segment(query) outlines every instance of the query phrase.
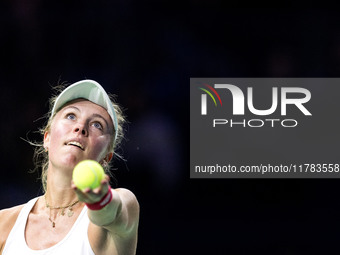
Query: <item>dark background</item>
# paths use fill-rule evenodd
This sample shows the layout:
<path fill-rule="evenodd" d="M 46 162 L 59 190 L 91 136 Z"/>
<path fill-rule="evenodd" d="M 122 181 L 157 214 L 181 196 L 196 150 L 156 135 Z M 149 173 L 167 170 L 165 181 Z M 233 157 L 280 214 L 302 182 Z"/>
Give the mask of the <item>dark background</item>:
<path fill-rule="evenodd" d="M 0 208 L 15 206 L 41 194 L 41 186 L 36 174 L 27 173 L 34 167 L 32 160 L 33 148 L 19 137 L 35 140 L 42 139 L 36 132 L 44 122 L 41 118 L 48 110 L 48 99 L 51 93 L 51 86 L 63 82 L 72 83 L 85 78 L 95 79 L 109 91 L 118 95 L 118 101 L 125 107 L 129 122 L 121 152 L 127 161 L 116 160 L 116 186 L 129 188 L 137 195 L 141 206 L 141 213 L 137 254 L 335 254 L 339 252 L 338 188 L 339 180 L 250 179 L 244 180 L 227 179 L 197 180 L 189 178 L 189 77 L 338 77 L 340 69 L 340 48 L 339 11 L 307 9 L 261 9 L 227 8 L 219 1 L 202 1 L 172 2 L 122 0 L 118 1 L 33 1 L 15 0 L 1 2 L 0 20 L 1 134 L 2 173 L 0 183 Z"/>

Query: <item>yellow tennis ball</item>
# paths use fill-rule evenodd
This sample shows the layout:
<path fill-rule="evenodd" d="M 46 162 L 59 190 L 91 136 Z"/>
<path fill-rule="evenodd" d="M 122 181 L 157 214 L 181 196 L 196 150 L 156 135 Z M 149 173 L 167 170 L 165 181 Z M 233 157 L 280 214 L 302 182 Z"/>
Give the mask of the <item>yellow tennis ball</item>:
<path fill-rule="evenodd" d="M 72 176 L 74 184 L 80 189 L 83 190 L 86 188 L 89 188 L 94 189 L 100 186 L 100 184 L 103 179 L 105 175 L 104 171 L 102 167 L 97 161 L 91 160 L 86 160 L 79 162 L 75 167 L 73 171 L 73 176 Z"/>

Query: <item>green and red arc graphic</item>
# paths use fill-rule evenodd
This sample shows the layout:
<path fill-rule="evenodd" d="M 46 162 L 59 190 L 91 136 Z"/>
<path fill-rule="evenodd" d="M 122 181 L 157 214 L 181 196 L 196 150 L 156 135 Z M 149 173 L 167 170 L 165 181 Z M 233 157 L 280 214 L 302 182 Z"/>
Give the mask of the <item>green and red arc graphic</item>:
<path fill-rule="evenodd" d="M 222 102 L 220 97 L 216 90 L 211 86 L 207 84 L 202 84 L 204 85 L 212 91 L 217 97 L 222 107 Z M 216 107 L 217 105 L 217 103 L 214 97 L 211 92 L 204 88 L 200 88 L 202 87 L 198 88 L 205 92 L 211 97 L 215 104 Z"/>

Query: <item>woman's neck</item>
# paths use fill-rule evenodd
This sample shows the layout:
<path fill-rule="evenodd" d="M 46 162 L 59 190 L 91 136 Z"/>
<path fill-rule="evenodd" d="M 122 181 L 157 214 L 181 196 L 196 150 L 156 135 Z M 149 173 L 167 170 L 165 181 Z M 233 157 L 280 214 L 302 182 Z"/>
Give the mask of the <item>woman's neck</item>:
<path fill-rule="evenodd" d="M 76 194 L 72 188 L 71 187 L 72 178 L 72 174 L 66 174 L 62 171 L 57 171 L 57 170 L 50 167 L 48 168 L 47 177 L 47 183 L 45 197 L 48 202 L 51 206 L 64 206 L 69 204 L 77 200 L 77 198 Z"/>

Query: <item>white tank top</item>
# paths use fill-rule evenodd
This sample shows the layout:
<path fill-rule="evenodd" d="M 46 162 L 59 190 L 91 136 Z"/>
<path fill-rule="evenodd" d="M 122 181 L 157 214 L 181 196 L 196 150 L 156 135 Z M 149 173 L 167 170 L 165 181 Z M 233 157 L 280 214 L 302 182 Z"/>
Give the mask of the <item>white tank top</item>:
<path fill-rule="evenodd" d="M 85 206 L 78 217 L 76 221 L 67 235 L 59 242 L 53 246 L 49 248 L 41 250 L 33 250 L 28 247 L 25 238 L 25 228 L 28 216 L 31 210 L 36 202 L 38 197 L 31 200 L 26 204 L 24 206 L 20 212 L 16 221 L 8 237 L 2 254 L 5 255 L 17 255 L 21 254 L 30 255 L 69 255 L 95 255 L 91 247 L 89 242 L 87 233 L 89 223 L 89 219 L 87 215 L 87 207 Z"/>

